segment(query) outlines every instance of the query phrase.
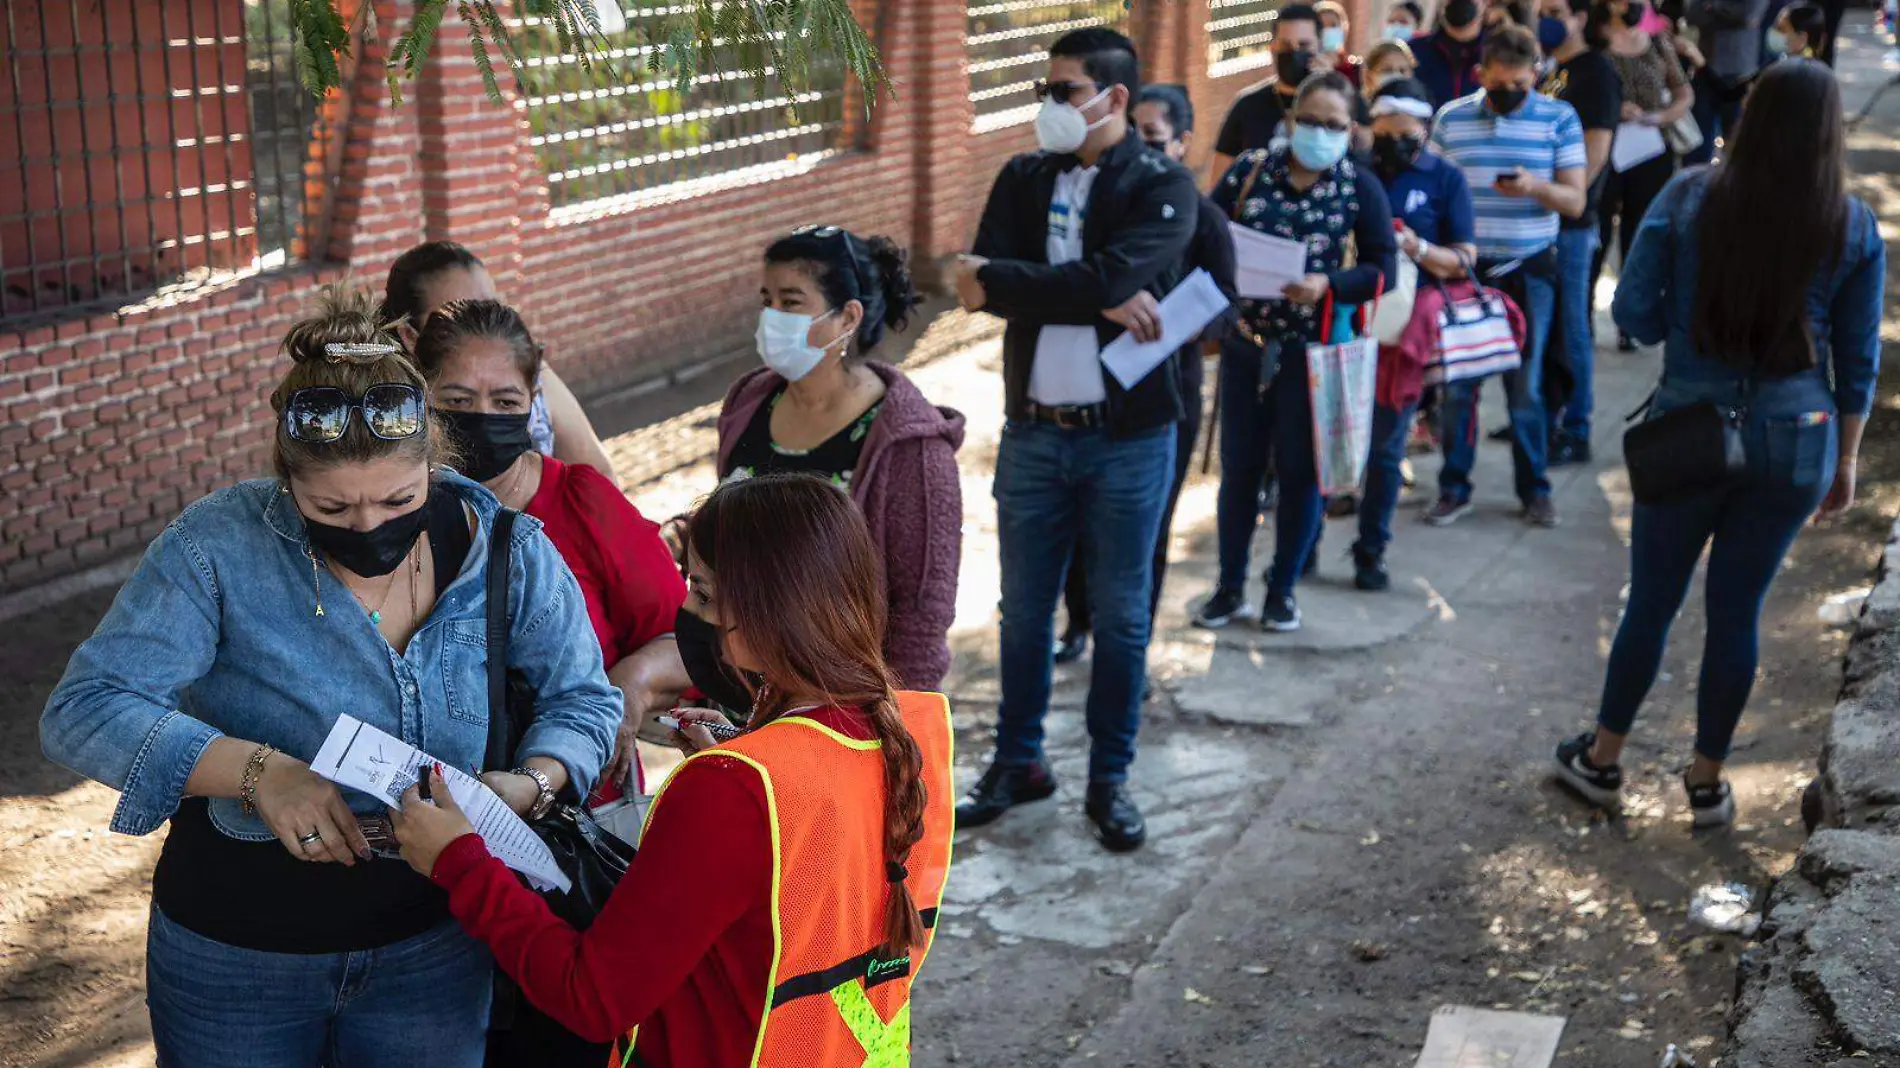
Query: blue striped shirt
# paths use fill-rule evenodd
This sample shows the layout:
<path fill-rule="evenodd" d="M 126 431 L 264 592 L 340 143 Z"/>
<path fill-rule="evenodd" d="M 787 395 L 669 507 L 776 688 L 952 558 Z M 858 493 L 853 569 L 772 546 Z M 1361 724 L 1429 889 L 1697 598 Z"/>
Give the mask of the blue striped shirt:
<path fill-rule="evenodd" d="M 1550 182 L 1559 170 L 1584 169 L 1586 163 L 1582 126 L 1570 104 L 1533 93 L 1512 115 L 1500 117 L 1491 110 L 1482 91 L 1451 102 L 1440 110 L 1433 124 L 1432 141 L 1441 154 L 1461 168 L 1469 183 L 1475 214 L 1475 238 L 1481 257 L 1505 260 L 1533 255 L 1550 246 L 1558 237 L 1559 217 L 1530 197 L 1508 197 L 1495 188 L 1494 179 L 1521 166 L 1534 177 Z"/>

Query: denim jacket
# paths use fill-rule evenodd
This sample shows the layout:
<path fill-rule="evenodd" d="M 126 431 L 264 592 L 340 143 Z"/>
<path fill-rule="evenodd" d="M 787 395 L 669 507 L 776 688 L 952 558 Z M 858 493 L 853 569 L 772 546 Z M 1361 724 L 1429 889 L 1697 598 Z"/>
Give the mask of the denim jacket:
<path fill-rule="evenodd" d="M 1705 168 L 1683 172 L 1668 184 L 1642 220 L 1616 290 L 1612 313 L 1618 327 L 1642 344 L 1664 343 L 1664 394 L 1657 399 L 1664 408 L 1699 399 L 1717 400 L 1736 394 L 1747 375 L 1696 351 L 1690 332 L 1700 264 L 1696 222 L 1711 172 Z M 1770 418 L 1828 406 L 1845 415 L 1865 416 L 1872 408 L 1880 356 L 1880 326 L 1884 293 L 1885 248 L 1872 212 L 1859 199 L 1850 199 L 1846 238 L 1841 259 L 1818 274 L 1808 289 L 1808 318 L 1817 356 L 1815 368 L 1785 378 L 1756 381 L 1750 403 L 1758 414 Z M 1759 255 L 1774 256 L 1774 249 L 1761 249 Z"/>
<path fill-rule="evenodd" d="M 479 767 L 486 747 L 485 584 L 489 533 L 500 504 L 478 484 L 445 471 L 431 485 L 464 501 L 479 519 L 468 558 L 401 655 L 384 640 L 354 597 L 306 553 L 305 525 L 293 501 L 277 480 L 248 480 L 189 505 L 154 541 L 93 635 L 76 650 L 40 721 L 43 750 L 52 761 L 123 792 L 110 829 L 127 834 L 150 834 L 174 814 L 196 763 L 211 741 L 223 734 L 274 746 L 298 760 L 311 761 L 340 713 L 348 713 L 462 769 Z M 513 531 L 509 588 L 513 605 L 510 660 L 537 692 L 535 717 L 515 755 L 558 759 L 583 797 L 610 755 L 623 711 L 621 693 L 608 682 L 578 584 L 536 520 L 523 515 Z M 236 798 L 210 801 L 212 823 L 235 839 L 262 841 L 275 838 L 260 817 L 244 814 Z M 382 811 L 378 800 L 347 789 L 344 796 L 359 815 Z M 324 615 L 315 612 L 319 585 Z"/>

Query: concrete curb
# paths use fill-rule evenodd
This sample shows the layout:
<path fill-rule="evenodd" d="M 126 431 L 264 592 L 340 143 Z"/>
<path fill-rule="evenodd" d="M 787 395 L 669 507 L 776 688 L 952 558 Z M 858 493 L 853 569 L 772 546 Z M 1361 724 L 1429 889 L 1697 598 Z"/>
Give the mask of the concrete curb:
<path fill-rule="evenodd" d="M 1736 1068 L 1797 1068 L 1801 1066 L 1900 1065 L 1900 526 L 1897 522 L 1885 548 L 1876 585 L 1867 600 L 1845 658 L 1844 685 L 1826 733 L 1818 777 L 1805 809 L 1820 822 L 1794 867 L 1773 889 L 1762 931 L 1763 943 L 1743 957 L 1730 1039 L 1719 1063 Z"/>

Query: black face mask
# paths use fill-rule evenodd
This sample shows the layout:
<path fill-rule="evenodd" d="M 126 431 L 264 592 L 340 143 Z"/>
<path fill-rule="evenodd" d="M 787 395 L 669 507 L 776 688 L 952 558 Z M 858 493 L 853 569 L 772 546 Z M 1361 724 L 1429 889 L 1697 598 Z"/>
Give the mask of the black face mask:
<path fill-rule="evenodd" d="M 1168 147 L 1171 142 L 1164 140 L 1146 140 L 1144 143 L 1151 149 L 1164 155 L 1168 155 Z"/>
<path fill-rule="evenodd" d="M 1378 171 L 1389 178 L 1394 177 L 1410 168 L 1418 158 L 1423 148 L 1423 139 L 1415 134 L 1398 137 L 1383 135 L 1374 135 L 1372 146 L 1372 158 Z"/>
<path fill-rule="evenodd" d="M 368 531 L 360 531 L 326 524 L 304 517 L 307 535 L 312 545 L 326 557 L 362 577 L 386 576 L 400 566 L 422 533 L 428 518 L 427 501 L 423 505 L 391 519 Z"/>
<path fill-rule="evenodd" d="M 1315 56 L 1313 52 L 1304 50 L 1277 53 L 1275 60 L 1275 68 L 1278 81 L 1282 88 L 1296 88 L 1310 75 Z"/>
<path fill-rule="evenodd" d="M 1486 89 L 1487 101 L 1495 114 L 1505 116 L 1514 113 L 1525 101 L 1529 95 L 1528 90 L 1512 88 L 1513 89 Z"/>
<path fill-rule="evenodd" d="M 1631 0 L 1622 17 L 1623 24 L 1631 29 L 1637 27 L 1647 14 L 1647 4 L 1641 0 Z"/>
<path fill-rule="evenodd" d="M 1444 12 L 1444 21 L 1448 27 L 1463 30 L 1479 17 L 1479 9 L 1476 0 L 1452 0 L 1446 6 Z"/>
<path fill-rule="evenodd" d="M 745 675 L 725 662 L 721 654 L 718 627 L 682 607 L 676 615 L 675 639 L 687 675 L 695 687 L 716 704 L 733 711 L 743 713 L 749 712 L 753 704 L 753 693 L 745 686 Z M 755 676 L 751 680 L 756 687 L 762 681 Z"/>
<path fill-rule="evenodd" d="M 478 482 L 486 482 L 499 476 L 532 447 L 528 414 L 495 414 L 435 409 L 435 414 L 445 424 L 462 457 L 457 466 L 461 473 Z"/>

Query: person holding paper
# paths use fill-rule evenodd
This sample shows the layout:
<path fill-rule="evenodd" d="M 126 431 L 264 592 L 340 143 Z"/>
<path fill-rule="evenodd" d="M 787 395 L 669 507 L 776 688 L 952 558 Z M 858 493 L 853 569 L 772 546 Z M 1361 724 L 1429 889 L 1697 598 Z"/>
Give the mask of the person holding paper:
<path fill-rule="evenodd" d="M 712 676 L 748 678 L 756 711 L 743 734 L 717 745 L 704 724 L 725 719 L 711 710 L 681 710 L 684 743 L 698 752 L 677 768 L 653 804 L 637 855 L 588 930 L 579 932 L 557 917 L 496 858 L 436 782 L 433 806 L 412 786 L 394 823 L 406 859 L 447 893 L 450 909 L 534 1003 L 586 1039 L 619 1042 L 611 1063 L 658 1068 L 904 1064 L 912 982 L 927 959 L 948 873 L 954 824 L 950 709 L 942 695 L 898 691 L 883 655 L 886 602 L 877 551 L 859 509 L 827 483 L 808 475 L 767 475 L 721 485 L 690 520 L 686 532 L 689 593 L 680 611 L 679 633 L 699 649 L 686 660 L 701 688 L 720 685 Z"/>
<path fill-rule="evenodd" d="M 988 825 L 1014 805 L 1049 798 L 1056 786 L 1043 753 L 1043 729 L 1052 683 L 1053 615 L 1070 559 L 1079 547 L 1089 562 L 1095 646 L 1086 716 L 1092 744 L 1084 812 L 1110 850 L 1133 850 L 1145 840 L 1147 826 L 1127 787 L 1145 688 L 1153 550 L 1165 509 L 1183 400 L 1172 354 L 1132 384 L 1105 370 L 1101 351 L 1124 333 L 1143 343 L 1162 337 L 1157 302 L 1179 284 L 1200 209 L 1193 176 L 1181 165 L 1147 147 L 1126 117 L 1140 78 L 1133 44 L 1114 30 L 1091 28 L 1067 33 L 1052 45 L 1036 132 L 1043 151 L 1015 157 L 998 174 L 982 216 L 972 256 L 962 258 L 954 275 L 962 304 L 1004 318 L 1003 369 L 1007 415 L 995 475 L 1002 587 L 1001 690 L 994 760 L 957 812 L 960 827 Z"/>
<path fill-rule="evenodd" d="M 1471 192 L 1461 171 L 1428 148 L 1432 111 L 1427 88 L 1412 78 L 1385 83 L 1371 102 L 1373 170 L 1383 186 L 1398 223 L 1398 249 L 1424 272 L 1446 279 L 1463 277 L 1476 252 Z M 1423 394 L 1423 364 L 1396 345 L 1380 345 L 1376 400 L 1372 422 L 1372 446 L 1366 474 L 1364 500 L 1358 511 L 1359 537 L 1352 549 L 1355 587 L 1377 593 L 1390 587 L 1384 554 L 1392 539 L 1392 518 L 1403 483 L 1403 462 L 1412 424 Z"/>
<path fill-rule="evenodd" d="M 1583 132 L 1586 160 L 1586 201 L 1582 215 L 1561 217 L 1558 241 L 1557 329 L 1553 333 L 1551 373 L 1546 375 L 1545 404 L 1554 421 L 1549 464 L 1555 466 L 1589 462 L 1594 396 L 1593 268 L 1595 252 L 1600 245 L 1597 210 L 1610 173 L 1609 160 L 1622 109 L 1622 82 L 1614 64 L 1606 57 L 1608 8 L 1591 0 L 1542 0 L 1543 19 L 1561 23 L 1567 36 L 1549 56 L 1556 64 L 1539 87 L 1540 94 L 1567 102 L 1577 113 Z"/>
<path fill-rule="evenodd" d="M 466 770 L 478 768 L 487 744 L 486 561 L 497 501 L 486 489 L 440 466 L 454 455 L 428 402 L 428 387 L 365 294 L 328 293 L 320 313 L 293 326 L 283 344 L 291 363 L 269 399 L 278 417 L 270 450 L 278 477 L 239 483 L 192 504 L 153 542 L 97 630 L 73 655 L 43 714 L 40 737 L 48 759 L 121 791 L 111 830 L 144 835 L 171 824 L 154 876 L 146 996 L 159 1065 L 228 1068 L 320 1062 L 387 1068 L 410 1065 L 424 1049 L 431 1064 L 480 1067 L 493 975 L 488 951 L 453 924 L 442 893 L 398 861 L 374 854 L 359 821 L 385 811 L 372 796 L 341 791 L 309 766 L 343 712 Z M 524 815 L 585 794 L 610 754 L 621 711 L 573 577 L 535 519 L 521 519 L 512 540 L 510 662 L 536 694 L 535 716 L 508 771 L 485 774 L 487 785 Z"/>
<path fill-rule="evenodd" d="M 1189 271 L 1205 270 L 1230 306 L 1174 356 L 1185 416 L 1177 425 L 1174 470 L 1154 551 L 1149 612 L 1151 619 L 1156 614 L 1167 571 L 1173 514 L 1192 462 L 1202 421 L 1204 404 L 1204 351 L 1227 334 L 1238 317 L 1230 302 L 1234 299 L 1234 250 L 1225 215 L 1204 195 L 1199 200 L 1194 235 L 1182 265 Z M 1156 83 L 1140 89 L 1132 115 L 1136 128 L 1149 147 L 1183 163 L 1192 140 L 1194 116 L 1192 104 L 1184 86 Z M 1085 656 L 1091 630 L 1086 559 L 1079 551 L 1071 563 L 1065 586 L 1066 626 L 1055 653 L 1056 663 L 1071 663 Z"/>
<path fill-rule="evenodd" d="M 1213 193 L 1214 200 L 1238 226 L 1306 247 L 1305 276 L 1285 286 L 1279 299 L 1242 301 L 1243 328 L 1258 339 L 1259 347 L 1228 346 L 1220 366 L 1222 475 L 1217 511 L 1220 575 L 1217 587 L 1195 612 L 1195 624 L 1216 629 L 1248 614 L 1245 587 L 1252 541 L 1259 518 L 1258 494 L 1271 448 L 1279 479 L 1273 563 L 1269 571 L 1261 626 L 1272 631 L 1293 631 L 1301 625 L 1293 588 L 1313 551 L 1323 518 L 1316 463 L 1306 350 L 1330 332 L 1337 309 L 1372 301 L 1397 270 L 1392 214 L 1381 183 L 1347 156 L 1354 91 L 1344 76 L 1332 71 L 1303 83 L 1290 116 L 1287 147 L 1254 151 L 1238 159 Z M 1345 265 L 1347 241 L 1356 242 L 1357 264 Z"/>
<path fill-rule="evenodd" d="M 1612 18 L 1603 23 L 1608 45 L 1605 53 L 1618 71 L 1622 91 L 1621 122 L 1659 130 L 1689 114 L 1696 95 L 1669 38 L 1645 32 L 1637 26 L 1647 8 L 1643 0 L 1620 0 L 1607 6 Z M 1654 198 L 1675 173 L 1679 159 L 1663 144 L 1661 152 L 1620 170 L 1608 170 L 1601 201 L 1599 246 L 1593 260 L 1590 278 L 1593 291 L 1615 234 L 1620 262 L 1628 257 L 1635 232 Z M 1627 334 L 1618 332 L 1618 349 L 1627 352 L 1635 350 Z"/>

